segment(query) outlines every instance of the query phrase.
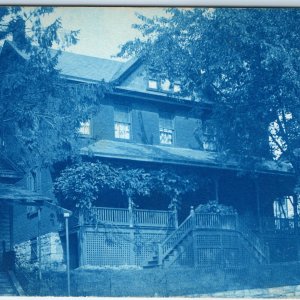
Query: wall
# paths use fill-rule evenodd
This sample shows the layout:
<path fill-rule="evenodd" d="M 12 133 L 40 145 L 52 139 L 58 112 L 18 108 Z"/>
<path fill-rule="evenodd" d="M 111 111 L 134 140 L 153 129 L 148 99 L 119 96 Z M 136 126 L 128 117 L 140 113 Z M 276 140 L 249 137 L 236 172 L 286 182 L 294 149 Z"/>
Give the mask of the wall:
<path fill-rule="evenodd" d="M 60 236 L 57 232 L 53 232 L 41 236 L 41 270 L 65 270 L 65 261 L 63 247 Z M 37 258 L 39 251 L 37 251 L 36 255 L 36 259 L 32 259 L 32 245 L 30 240 L 26 240 L 28 241 L 16 244 L 14 248 L 16 252 L 16 259 L 19 266 L 25 267 L 29 269 L 32 268 L 37 268 L 39 263 Z"/>
<path fill-rule="evenodd" d="M 159 145 L 159 114 L 169 112 L 174 118 L 174 123 L 175 139 L 174 146 L 179 147 L 197 149 L 201 149 L 202 147 L 195 137 L 195 130 L 201 123 L 195 118 L 191 116 L 188 110 L 181 111 L 180 109 L 164 105 L 149 103 L 143 100 L 139 101 L 132 101 L 132 99 L 122 98 L 112 98 L 110 99 L 106 99 L 101 106 L 98 114 L 92 119 L 92 139 L 96 140 L 103 139 L 114 140 L 114 106 L 122 104 L 128 106 L 131 110 L 131 140 L 120 140 L 122 141 L 147 144 Z"/>
<path fill-rule="evenodd" d="M 106 266 L 135 265 L 144 265 L 147 261 L 151 259 L 157 249 L 158 242 L 164 241 L 168 233 L 166 229 L 141 229 L 135 228 L 120 229 L 122 228 L 115 229 L 102 227 L 97 229 L 90 227 L 85 227 L 81 233 L 82 251 L 81 265 Z"/>

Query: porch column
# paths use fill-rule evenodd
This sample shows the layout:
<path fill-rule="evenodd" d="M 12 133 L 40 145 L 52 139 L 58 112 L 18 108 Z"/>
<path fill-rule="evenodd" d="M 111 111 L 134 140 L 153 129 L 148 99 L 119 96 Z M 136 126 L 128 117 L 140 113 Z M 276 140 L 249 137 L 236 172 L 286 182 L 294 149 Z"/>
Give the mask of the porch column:
<path fill-rule="evenodd" d="M 190 216 L 192 219 L 192 234 L 193 242 L 192 240 L 193 250 L 193 254 L 194 262 L 193 260 L 194 267 L 197 267 L 198 265 L 198 255 L 197 234 L 195 230 L 196 224 L 196 219 L 195 221 L 196 216 L 195 215 L 195 211 L 193 206 L 191 206 L 190 211 Z"/>
<path fill-rule="evenodd" d="M 129 227 L 132 228 L 134 224 L 133 211 L 133 203 L 130 196 L 129 198 L 128 196 L 128 203 L 129 219 Z"/>
<path fill-rule="evenodd" d="M 38 206 L 38 231 L 37 235 L 38 251 L 38 262 L 39 270 L 38 274 L 39 276 L 39 280 L 43 279 L 42 278 L 41 265 L 41 208 L 42 207 Z"/>
<path fill-rule="evenodd" d="M 134 265 L 135 263 L 135 242 L 134 223 L 134 204 L 130 196 L 128 196 L 128 202 L 129 220 L 129 229 L 130 243 L 130 247 L 129 251 L 130 251 L 129 255 L 129 259 L 128 264 L 130 265 Z"/>
<path fill-rule="evenodd" d="M 214 186 L 214 195 L 215 193 L 214 197 L 216 202 L 219 203 L 219 180 L 221 178 L 217 175 L 216 174 L 213 178 Z"/>
<path fill-rule="evenodd" d="M 79 225 L 78 236 L 77 234 L 78 240 L 79 259 L 79 266 L 83 266 L 86 265 L 86 236 L 84 220 L 84 216 L 82 211 L 80 211 L 79 214 L 79 219 L 78 223 Z"/>
<path fill-rule="evenodd" d="M 298 232 L 299 223 L 298 225 L 299 218 L 298 213 L 298 198 L 297 194 L 293 194 L 293 205 L 294 221 L 294 228 L 296 235 Z"/>
<path fill-rule="evenodd" d="M 261 234 L 262 230 L 262 226 L 261 211 L 261 207 L 260 192 L 259 179 L 257 178 L 254 179 L 255 190 L 256 200 L 257 213 L 258 219 L 259 231 Z"/>

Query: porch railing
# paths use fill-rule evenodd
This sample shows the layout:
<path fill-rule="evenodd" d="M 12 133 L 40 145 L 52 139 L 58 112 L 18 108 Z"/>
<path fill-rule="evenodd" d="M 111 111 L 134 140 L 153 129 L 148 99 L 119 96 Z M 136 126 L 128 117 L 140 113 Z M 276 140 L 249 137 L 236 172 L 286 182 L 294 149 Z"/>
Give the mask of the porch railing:
<path fill-rule="evenodd" d="M 237 216 L 235 215 L 223 215 L 204 213 L 196 213 L 195 216 L 195 222 L 196 228 L 205 229 L 222 229 L 235 230 L 236 228 L 237 220 Z"/>
<path fill-rule="evenodd" d="M 264 231 L 273 232 L 275 231 L 280 232 L 294 232 L 295 228 L 295 220 L 292 218 L 282 218 L 270 217 L 266 217 L 262 219 L 262 228 Z M 300 228 L 300 222 L 298 222 L 298 228 Z"/>
<path fill-rule="evenodd" d="M 110 208 L 96 207 L 91 210 L 91 216 L 95 219 L 93 220 L 103 222 L 107 223 L 126 224 L 130 223 L 129 222 L 129 213 L 128 209 L 118 208 Z"/>
<path fill-rule="evenodd" d="M 168 211 L 150 210 L 136 209 L 134 212 L 134 223 L 138 225 L 159 226 L 164 226 L 173 227 L 173 223 L 172 212 Z"/>
<path fill-rule="evenodd" d="M 173 213 L 171 211 L 153 210 L 137 209 L 131 210 L 123 208 L 116 208 L 96 207 L 90 210 L 92 211 L 84 217 L 84 223 L 85 225 L 98 222 L 109 223 L 117 225 L 127 225 L 129 226 L 134 225 L 143 226 L 166 227 L 174 227 Z"/>

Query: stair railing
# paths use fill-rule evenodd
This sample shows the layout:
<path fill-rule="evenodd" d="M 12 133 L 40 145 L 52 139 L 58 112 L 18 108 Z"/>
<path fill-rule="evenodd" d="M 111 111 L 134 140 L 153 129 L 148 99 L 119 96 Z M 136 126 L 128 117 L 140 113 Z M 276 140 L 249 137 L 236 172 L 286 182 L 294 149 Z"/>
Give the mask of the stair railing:
<path fill-rule="evenodd" d="M 160 244 L 159 245 L 159 264 L 162 264 L 163 260 L 189 233 L 193 230 L 194 226 L 194 214 L 192 209 L 191 213 L 181 225 L 173 232 Z"/>
<path fill-rule="evenodd" d="M 269 249 L 267 245 L 261 241 L 261 239 L 254 233 L 248 227 L 237 215 L 236 218 L 236 229 L 241 235 L 248 243 L 251 248 L 254 249 L 259 256 L 260 261 L 268 263 L 269 261 Z"/>

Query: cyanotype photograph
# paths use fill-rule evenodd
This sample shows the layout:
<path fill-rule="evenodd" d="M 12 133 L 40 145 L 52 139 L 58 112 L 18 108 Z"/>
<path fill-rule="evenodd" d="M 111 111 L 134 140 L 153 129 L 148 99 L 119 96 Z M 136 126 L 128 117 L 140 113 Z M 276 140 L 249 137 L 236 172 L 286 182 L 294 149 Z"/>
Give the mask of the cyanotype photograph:
<path fill-rule="evenodd" d="M 300 10 L 295 8 L 115 7 L 58 7 L 0 6 L 0 297 L 15 296 L 177 297 L 284 298 L 300 298 Z"/>

